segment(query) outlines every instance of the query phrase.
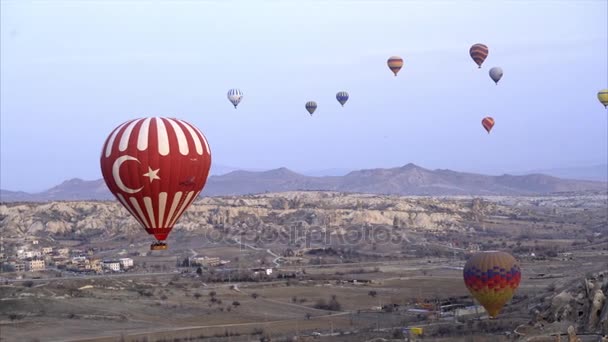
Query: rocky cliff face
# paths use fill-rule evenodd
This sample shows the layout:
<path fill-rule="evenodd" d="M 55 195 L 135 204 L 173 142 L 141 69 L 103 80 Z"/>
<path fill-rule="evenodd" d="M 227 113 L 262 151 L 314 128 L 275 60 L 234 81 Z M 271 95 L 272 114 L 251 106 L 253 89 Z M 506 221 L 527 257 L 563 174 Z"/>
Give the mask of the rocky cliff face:
<path fill-rule="evenodd" d="M 542 313 L 542 317 L 548 322 L 566 322 L 574 324 L 577 331 L 583 331 L 604 334 L 608 334 L 608 302 L 606 295 L 608 292 L 608 269 L 607 271 L 589 275 L 585 278 L 574 283 L 569 287 L 556 295 Z"/>
<path fill-rule="evenodd" d="M 190 232 L 202 231 L 217 225 L 222 225 L 246 229 L 259 227 L 263 224 L 277 227 L 298 226 L 323 226 L 333 229 L 355 225 L 391 225 L 403 228 L 414 228 L 436 230 L 459 225 L 477 209 L 471 206 L 471 200 L 453 199 L 384 197 L 368 195 L 349 195 L 325 192 L 290 192 L 286 193 L 236 197 L 206 198 L 196 201 L 183 215 L 174 229 Z M 57 235 L 70 234 L 83 235 L 100 234 L 108 236 L 139 231 L 139 226 L 127 211 L 116 201 L 95 202 L 91 201 L 12 204 L 0 204 L 0 225 L 2 234 L 7 237 L 16 237 L 26 235 Z"/>

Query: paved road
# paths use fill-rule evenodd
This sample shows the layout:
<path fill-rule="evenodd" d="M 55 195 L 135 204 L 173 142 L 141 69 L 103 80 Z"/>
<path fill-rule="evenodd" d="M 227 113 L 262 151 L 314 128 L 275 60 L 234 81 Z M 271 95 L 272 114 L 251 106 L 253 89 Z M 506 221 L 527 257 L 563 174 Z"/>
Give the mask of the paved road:
<path fill-rule="evenodd" d="M 26 281 L 39 282 L 45 282 L 60 281 L 76 279 L 75 280 L 93 279 L 116 278 L 142 277 L 155 276 L 167 275 L 171 275 L 180 274 L 176 271 L 172 272 L 165 272 L 143 273 L 133 273 L 125 272 L 127 273 L 105 274 L 96 275 L 76 276 L 66 276 L 51 278 L 29 279 L 8 279 L 0 278 L 0 283 L 17 283 Z"/>

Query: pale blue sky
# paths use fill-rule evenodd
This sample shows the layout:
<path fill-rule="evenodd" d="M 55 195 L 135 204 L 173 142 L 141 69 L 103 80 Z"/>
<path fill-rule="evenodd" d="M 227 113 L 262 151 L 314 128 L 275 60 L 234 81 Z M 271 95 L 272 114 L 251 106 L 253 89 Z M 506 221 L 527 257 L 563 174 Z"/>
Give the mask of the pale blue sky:
<path fill-rule="evenodd" d="M 1 148 L 0 187 L 11 190 L 40 191 L 71 177 L 100 179 L 99 158 L 102 144 L 112 129 L 128 119 L 150 115 L 173 116 L 187 120 L 201 129 L 209 140 L 214 163 L 249 168 L 287 167 L 296 170 L 391 167 L 413 162 L 424 167 L 498 174 L 511 171 L 607 163 L 608 114 L 596 97 L 597 90 L 608 87 L 608 6 L 606 1 L 287 1 L 50 1 L 1 0 Z M 486 43 L 491 51 L 480 71 L 467 53 L 473 43 Z M 406 63 L 396 79 L 385 65 L 390 55 L 401 55 Z M 237 111 L 227 100 L 226 92 L 235 86 L 245 93 Z M 500 65 L 506 74 L 496 87 L 488 75 L 489 68 Z M 489 137 L 479 122 L 486 114 L 494 117 L 497 123 Z M 350 92 L 350 100 L 342 109 L 334 96 L 340 89 Z M 309 99 L 319 103 L 313 118 L 303 107 Z"/>

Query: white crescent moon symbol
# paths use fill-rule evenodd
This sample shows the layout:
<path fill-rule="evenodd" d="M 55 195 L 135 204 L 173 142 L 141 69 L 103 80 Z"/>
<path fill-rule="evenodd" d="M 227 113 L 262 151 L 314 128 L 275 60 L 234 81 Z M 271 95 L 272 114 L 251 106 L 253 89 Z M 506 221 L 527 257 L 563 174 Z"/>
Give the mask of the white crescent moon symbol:
<path fill-rule="evenodd" d="M 112 168 L 112 172 L 114 180 L 116 184 L 119 189 L 126 193 L 132 194 L 140 191 L 144 188 L 142 186 L 138 189 L 133 189 L 125 186 L 121 178 L 119 173 L 121 164 L 129 160 L 134 160 L 139 163 L 138 159 L 128 155 L 119 157 L 114 161 Z"/>

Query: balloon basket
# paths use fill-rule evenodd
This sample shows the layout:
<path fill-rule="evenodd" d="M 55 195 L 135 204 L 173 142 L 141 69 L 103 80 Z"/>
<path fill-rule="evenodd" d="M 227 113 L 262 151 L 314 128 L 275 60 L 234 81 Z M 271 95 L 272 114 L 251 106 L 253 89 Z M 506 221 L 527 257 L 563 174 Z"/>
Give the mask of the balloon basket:
<path fill-rule="evenodd" d="M 167 250 L 167 244 L 162 242 L 154 242 L 156 243 L 152 243 L 150 247 L 150 250 Z"/>

